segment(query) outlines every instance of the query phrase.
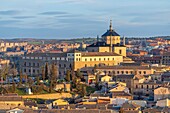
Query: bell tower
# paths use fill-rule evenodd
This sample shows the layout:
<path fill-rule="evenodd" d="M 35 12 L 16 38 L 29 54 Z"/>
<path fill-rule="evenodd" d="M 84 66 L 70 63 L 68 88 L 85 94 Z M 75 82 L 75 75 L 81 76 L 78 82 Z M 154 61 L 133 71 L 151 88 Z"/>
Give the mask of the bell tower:
<path fill-rule="evenodd" d="M 105 44 L 110 44 L 108 45 L 115 44 L 113 45 L 117 44 L 120 44 L 120 35 L 117 33 L 115 31 L 112 27 L 112 20 L 110 20 L 109 30 L 107 30 L 107 32 L 102 35 L 103 40 L 107 43 Z"/>

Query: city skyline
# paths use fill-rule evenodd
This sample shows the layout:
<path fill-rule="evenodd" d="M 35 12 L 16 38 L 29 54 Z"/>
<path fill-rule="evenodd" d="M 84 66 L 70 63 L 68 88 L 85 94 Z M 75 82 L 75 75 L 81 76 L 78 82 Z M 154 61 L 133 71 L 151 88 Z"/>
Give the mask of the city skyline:
<path fill-rule="evenodd" d="M 25 0 L 14 0 L 9 2 L 2 0 L 0 6 L 0 37 L 3 38 L 57 38 L 55 39 L 64 38 L 71 38 L 92 37 L 100 36 L 108 29 L 110 20 L 114 21 L 113 22 L 113 28 L 122 35 L 130 37 L 133 36 L 145 37 L 150 36 L 165 36 L 170 35 L 169 31 L 170 24 L 170 20 L 168 20 L 170 12 L 170 8 L 169 7 L 170 3 L 166 0 L 162 1 L 157 0 L 153 0 L 147 1 L 148 0 L 138 1 L 132 0 L 128 1 L 128 4 L 125 0 L 115 1 L 109 0 L 105 1 L 99 0 L 64 0 L 60 1 L 52 0 L 30 0 L 27 4 Z"/>

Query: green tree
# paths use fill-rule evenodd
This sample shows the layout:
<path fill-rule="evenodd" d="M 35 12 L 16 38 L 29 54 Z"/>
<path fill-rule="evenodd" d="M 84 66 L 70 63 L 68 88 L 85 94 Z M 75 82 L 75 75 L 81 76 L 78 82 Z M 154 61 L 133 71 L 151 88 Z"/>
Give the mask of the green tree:
<path fill-rule="evenodd" d="M 5 64 L 4 68 L 1 69 L 1 76 L 5 81 L 9 72 L 9 68 L 8 64 Z"/>
<path fill-rule="evenodd" d="M 96 89 L 99 89 L 99 72 L 95 73 L 95 85 Z"/>
<path fill-rule="evenodd" d="M 40 80 L 38 75 L 36 78 L 37 84 L 38 86 L 40 84 Z"/>
<path fill-rule="evenodd" d="M 28 84 L 30 88 L 34 83 L 34 80 L 32 78 L 28 78 Z"/>
<path fill-rule="evenodd" d="M 79 69 L 76 71 L 76 75 L 78 78 L 82 78 L 82 74 Z"/>
<path fill-rule="evenodd" d="M 16 85 L 14 81 L 13 80 L 12 88 L 12 92 L 15 93 L 16 89 Z"/>
<path fill-rule="evenodd" d="M 53 87 L 53 80 L 51 80 L 50 83 L 49 92 L 52 93 Z"/>
<path fill-rule="evenodd" d="M 20 70 L 20 75 L 19 73 L 20 79 L 19 83 L 22 84 L 22 79 L 23 77 L 22 70 Z"/>
<path fill-rule="evenodd" d="M 84 85 L 82 85 L 82 96 L 85 96 L 87 94 L 86 90 L 86 86 Z"/>
<path fill-rule="evenodd" d="M 95 74 L 97 71 L 98 65 L 95 64 L 93 71 Z"/>

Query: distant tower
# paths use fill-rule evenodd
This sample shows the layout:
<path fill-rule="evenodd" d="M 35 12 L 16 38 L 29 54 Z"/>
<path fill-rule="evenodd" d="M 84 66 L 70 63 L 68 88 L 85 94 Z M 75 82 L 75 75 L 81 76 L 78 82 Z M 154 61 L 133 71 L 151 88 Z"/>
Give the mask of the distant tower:
<path fill-rule="evenodd" d="M 99 42 L 99 36 L 97 34 L 97 42 Z"/>
<path fill-rule="evenodd" d="M 125 37 L 125 36 L 123 36 L 123 45 L 126 45 L 125 40 L 126 42 Z"/>

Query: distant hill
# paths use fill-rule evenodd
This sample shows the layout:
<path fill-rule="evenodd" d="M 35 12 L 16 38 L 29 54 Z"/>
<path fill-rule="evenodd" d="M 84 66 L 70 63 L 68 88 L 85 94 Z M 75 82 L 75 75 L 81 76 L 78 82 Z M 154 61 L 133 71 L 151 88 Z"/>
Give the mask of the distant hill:
<path fill-rule="evenodd" d="M 83 43 L 90 44 L 96 42 L 97 40 L 96 38 L 92 38 L 88 37 L 90 38 L 83 38 L 67 39 L 41 39 L 27 38 L 23 38 L 7 39 L 0 39 L 0 41 L 15 42 L 21 42 L 25 41 L 31 44 L 44 44 L 42 43 L 46 44 L 50 44 L 49 43 L 53 44 L 58 43 L 80 43 L 85 42 Z M 150 39 L 163 38 L 167 40 L 170 40 L 170 36 L 156 36 L 154 37 L 126 37 L 126 39 L 131 39 L 132 41 L 132 39 L 136 40 L 137 39 L 141 40 L 146 39 Z M 121 39 L 123 39 L 122 37 Z"/>
<path fill-rule="evenodd" d="M 162 38 L 166 40 L 170 40 L 170 36 L 157 36 L 155 37 L 150 37 L 151 39 Z"/>
<path fill-rule="evenodd" d="M 68 39 L 40 39 L 26 38 L 17 38 L 13 39 L 1 39 L 1 41 L 12 42 L 21 42 L 25 41 L 31 44 L 44 44 L 42 43 L 47 44 L 52 43 L 50 44 L 59 43 L 65 43 L 63 42 L 70 43 L 82 43 L 82 42 L 91 44 L 92 43 L 97 40 L 95 39 L 97 38 L 82 38 Z"/>

